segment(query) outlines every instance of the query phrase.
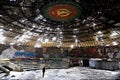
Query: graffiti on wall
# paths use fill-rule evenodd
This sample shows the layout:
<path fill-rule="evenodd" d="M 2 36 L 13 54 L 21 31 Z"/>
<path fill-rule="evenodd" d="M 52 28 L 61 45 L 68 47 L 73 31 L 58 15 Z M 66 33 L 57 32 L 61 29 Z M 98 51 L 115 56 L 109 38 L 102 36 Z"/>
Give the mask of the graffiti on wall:
<path fill-rule="evenodd" d="M 74 57 L 88 58 L 120 58 L 120 48 L 117 46 L 112 46 L 108 47 L 97 47 L 83 48 L 78 48 L 74 49 L 70 52 L 69 56 Z"/>

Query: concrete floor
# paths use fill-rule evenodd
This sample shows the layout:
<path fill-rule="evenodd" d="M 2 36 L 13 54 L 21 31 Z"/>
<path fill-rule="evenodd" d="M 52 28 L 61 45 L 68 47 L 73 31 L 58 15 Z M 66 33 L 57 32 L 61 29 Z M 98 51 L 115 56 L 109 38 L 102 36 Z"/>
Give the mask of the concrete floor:
<path fill-rule="evenodd" d="M 85 79 L 90 80 L 105 80 L 107 79 L 112 80 L 116 80 L 116 79 L 120 80 L 120 70 L 112 71 L 104 70 L 92 69 L 88 67 L 71 67 L 73 68 L 63 69 L 46 69 L 45 75 L 44 79 L 42 76 L 42 72 L 41 70 L 31 71 L 17 72 L 11 71 L 9 75 L 9 76 L 1 78 L 2 79 L 10 79 L 8 80 L 13 79 L 23 79 L 38 80 L 84 80 L 82 79 L 87 80 Z"/>

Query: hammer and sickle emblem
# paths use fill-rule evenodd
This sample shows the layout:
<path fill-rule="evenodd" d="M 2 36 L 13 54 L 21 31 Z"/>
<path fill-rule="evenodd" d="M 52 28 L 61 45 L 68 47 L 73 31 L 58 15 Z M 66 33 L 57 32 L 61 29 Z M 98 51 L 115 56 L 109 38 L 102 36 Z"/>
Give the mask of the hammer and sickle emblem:
<path fill-rule="evenodd" d="M 67 9 L 59 9 L 57 12 L 58 16 L 63 17 L 70 15 L 70 11 Z"/>

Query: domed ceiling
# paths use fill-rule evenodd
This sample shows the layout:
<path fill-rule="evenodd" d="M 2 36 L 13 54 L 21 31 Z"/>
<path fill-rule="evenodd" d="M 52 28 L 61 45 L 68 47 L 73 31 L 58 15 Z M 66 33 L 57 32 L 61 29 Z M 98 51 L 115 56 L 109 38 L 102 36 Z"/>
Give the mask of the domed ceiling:
<path fill-rule="evenodd" d="M 0 0 L 0 44 L 16 44 L 25 46 L 40 47 L 56 47 L 54 46 L 61 47 L 85 47 L 100 46 L 104 46 L 119 45 L 120 43 L 120 0 Z"/>

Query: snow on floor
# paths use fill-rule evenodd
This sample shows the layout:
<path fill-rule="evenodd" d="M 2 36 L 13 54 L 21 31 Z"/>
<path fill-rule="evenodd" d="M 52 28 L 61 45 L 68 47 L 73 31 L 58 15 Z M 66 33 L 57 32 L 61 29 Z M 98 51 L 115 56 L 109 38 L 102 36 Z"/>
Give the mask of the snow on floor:
<path fill-rule="evenodd" d="M 116 78 L 120 72 L 118 71 L 111 71 L 103 70 L 91 69 L 87 67 L 72 67 L 74 68 L 64 69 L 46 69 L 45 76 L 46 77 L 42 78 L 42 72 L 41 70 L 31 71 L 19 72 L 11 71 L 9 76 L 3 78 L 1 78 L 6 80 L 9 79 L 7 80 L 14 79 L 18 79 L 22 80 L 25 79 L 29 80 L 27 79 L 34 80 L 80 80 L 87 79 L 92 80 L 96 80 L 100 79 L 98 80 L 112 79 L 110 80 L 116 79 Z"/>

